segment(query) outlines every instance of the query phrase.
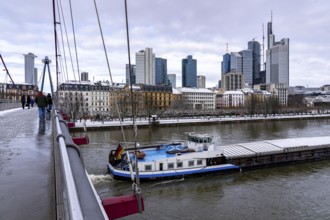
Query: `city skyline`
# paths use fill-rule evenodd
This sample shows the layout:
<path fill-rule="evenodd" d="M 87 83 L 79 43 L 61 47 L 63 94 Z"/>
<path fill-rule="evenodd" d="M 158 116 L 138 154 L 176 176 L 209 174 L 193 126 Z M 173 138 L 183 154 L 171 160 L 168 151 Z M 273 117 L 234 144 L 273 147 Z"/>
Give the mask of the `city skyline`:
<path fill-rule="evenodd" d="M 181 85 L 181 59 L 191 54 L 198 63 L 197 74 L 203 74 L 206 78 L 206 87 L 213 87 L 221 77 L 221 65 L 222 57 L 226 52 L 226 46 L 228 42 L 228 51 L 240 51 L 245 49 L 248 42 L 254 39 L 262 44 L 262 24 L 264 25 L 265 51 L 267 47 L 267 24 L 271 19 L 271 10 L 273 14 L 273 29 L 277 40 L 284 38 L 290 38 L 290 86 L 299 85 L 313 87 L 330 84 L 330 56 L 328 52 L 330 47 L 327 41 L 329 35 L 330 17 L 327 12 L 330 8 L 330 2 L 323 0 L 317 1 L 265 1 L 261 0 L 228 2 L 214 1 L 201 2 L 192 0 L 189 5 L 172 0 L 166 1 L 146 1 L 142 0 L 138 2 L 128 2 L 128 9 L 132 63 L 135 63 L 135 52 L 148 47 L 152 48 L 157 57 L 167 59 L 167 74 L 177 74 L 177 85 Z M 17 0 L 15 4 L 8 2 L 2 3 L 1 25 L 5 31 L 1 33 L 0 51 L 15 82 L 24 82 L 24 58 L 22 54 L 33 53 L 38 56 L 35 61 L 35 65 L 41 72 L 43 65 L 41 61 L 46 55 L 54 61 L 54 40 L 51 2 L 46 6 L 42 0 L 32 0 L 28 2 Z M 79 58 L 80 72 L 88 72 L 92 76 L 90 80 L 109 80 L 109 77 L 102 47 L 94 9 L 92 1 L 82 5 L 73 0 L 72 4 Z M 115 82 L 125 82 L 125 66 L 128 62 L 127 53 L 124 13 L 124 4 L 120 1 L 99 1 L 98 6 L 112 73 Z M 55 83 L 55 62 L 51 63 L 51 71 Z M 62 3 L 65 14 L 70 9 Z M 5 71 L 0 77 L 3 83 L 5 76 Z M 71 25 L 66 26 L 70 34 Z M 66 18 L 66 24 L 70 24 L 70 20 Z M 71 63 L 67 67 L 71 69 Z"/>

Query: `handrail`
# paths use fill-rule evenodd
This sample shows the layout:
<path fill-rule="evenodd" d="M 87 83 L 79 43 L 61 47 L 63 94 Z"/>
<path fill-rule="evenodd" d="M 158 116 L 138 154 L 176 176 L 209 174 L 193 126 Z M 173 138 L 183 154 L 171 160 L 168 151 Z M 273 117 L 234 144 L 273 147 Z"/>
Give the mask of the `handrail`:
<path fill-rule="evenodd" d="M 69 210 L 70 219 L 83 219 L 83 216 L 79 201 L 79 199 L 76 188 L 75 181 L 74 181 L 71 167 L 69 159 L 66 148 L 66 146 L 60 125 L 59 118 L 57 111 L 56 110 L 54 111 L 55 117 L 56 126 L 57 134 L 57 140 L 59 144 L 59 150 L 63 167 L 64 179 L 65 186 L 68 200 Z"/>
<path fill-rule="evenodd" d="M 67 212 L 68 219 L 84 219 L 88 220 L 109 219 L 101 203 L 101 201 L 94 188 L 88 176 L 81 156 L 79 147 L 73 141 L 68 129 L 67 124 L 63 119 L 61 115 L 55 107 L 54 111 L 56 123 L 57 134 L 56 138 L 59 144 L 60 160 L 63 175 L 60 176 L 65 184 L 62 190 L 62 192 L 66 193 L 65 198 L 67 198 L 68 204 L 64 208 Z"/>

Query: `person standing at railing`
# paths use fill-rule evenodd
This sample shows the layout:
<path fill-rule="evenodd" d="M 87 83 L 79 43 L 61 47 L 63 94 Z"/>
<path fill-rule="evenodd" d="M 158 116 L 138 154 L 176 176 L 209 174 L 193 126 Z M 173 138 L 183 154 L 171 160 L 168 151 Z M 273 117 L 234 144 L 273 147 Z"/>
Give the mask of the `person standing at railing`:
<path fill-rule="evenodd" d="M 26 101 L 25 95 L 22 95 L 21 100 L 23 111 L 25 109 L 25 105 Z"/>
<path fill-rule="evenodd" d="M 39 117 L 42 121 L 43 120 L 45 119 L 45 109 L 47 105 L 47 99 L 45 95 L 40 91 L 39 90 L 37 97 L 35 99 L 35 103 L 38 105 Z"/>

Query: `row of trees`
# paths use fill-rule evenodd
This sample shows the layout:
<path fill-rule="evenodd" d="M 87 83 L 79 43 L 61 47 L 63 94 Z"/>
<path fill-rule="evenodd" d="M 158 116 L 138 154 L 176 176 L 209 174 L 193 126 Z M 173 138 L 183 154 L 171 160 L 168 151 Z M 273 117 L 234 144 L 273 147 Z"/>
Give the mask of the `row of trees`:
<path fill-rule="evenodd" d="M 280 106 L 277 96 L 271 96 L 265 99 L 257 95 L 252 94 L 245 100 L 245 105 L 241 107 L 216 109 L 212 110 L 198 109 L 188 109 L 187 106 L 183 100 L 173 100 L 168 107 L 163 107 L 155 104 L 151 98 L 146 96 L 144 100 L 142 100 L 137 97 L 133 97 L 133 105 L 130 96 L 122 97 L 117 103 L 119 111 L 121 115 L 121 119 L 128 118 L 132 118 L 132 116 L 143 118 L 150 118 L 151 115 L 156 115 L 159 117 L 171 118 L 184 117 L 199 117 L 206 116 L 215 117 L 227 115 L 248 115 L 250 116 L 263 114 L 263 115 L 287 113 L 306 113 L 308 110 L 306 103 L 305 104 L 303 95 L 299 95 L 289 96 L 288 106 Z M 92 112 L 86 111 L 86 104 L 82 96 L 78 94 L 78 96 L 62 101 L 61 107 L 75 119 L 80 118 L 92 117 L 98 119 L 113 119 L 118 118 L 116 109 L 108 109 L 108 111 L 96 111 Z"/>

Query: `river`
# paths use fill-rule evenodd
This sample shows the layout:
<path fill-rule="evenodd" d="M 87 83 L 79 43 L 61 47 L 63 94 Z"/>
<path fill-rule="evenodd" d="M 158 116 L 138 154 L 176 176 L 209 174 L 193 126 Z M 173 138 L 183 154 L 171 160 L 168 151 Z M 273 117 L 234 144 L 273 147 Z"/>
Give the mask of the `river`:
<path fill-rule="evenodd" d="M 206 176 L 159 182 L 142 183 L 141 187 L 146 209 L 142 214 L 138 214 L 127 217 L 124 219 L 227 219 L 231 220 L 244 219 L 330 219 L 330 211 L 328 207 L 330 203 L 330 161 L 315 162 L 229 174 L 216 174 Z M 330 135 L 330 119 L 321 119 L 317 120 L 267 121 L 263 122 L 178 126 L 143 128 L 138 128 L 138 142 L 142 145 L 161 143 L 167 143 L 173 141 L 185 141 L 187 132 L 207 133 L 213 135 L 215 144 L 222 145 L 262 140 L 301 137 L 324 136 Z M 87 171 L 91 177 L 98 193 L 102 197 L 126 195 L 131 193 L 131 182 L 116 181 L 106 174 L 106 166 L 109 150 L 118 144 L 118 140 L 122 140 L 120 129 L 116 130 L 88 131 L 91 144 L 81 147 Z M 127 137 L 128 142 L 133 140 Z M 127 136 L 133 132 L 129 131 Z"/>

